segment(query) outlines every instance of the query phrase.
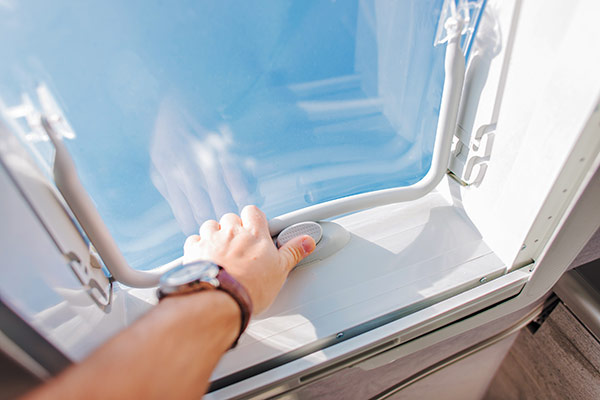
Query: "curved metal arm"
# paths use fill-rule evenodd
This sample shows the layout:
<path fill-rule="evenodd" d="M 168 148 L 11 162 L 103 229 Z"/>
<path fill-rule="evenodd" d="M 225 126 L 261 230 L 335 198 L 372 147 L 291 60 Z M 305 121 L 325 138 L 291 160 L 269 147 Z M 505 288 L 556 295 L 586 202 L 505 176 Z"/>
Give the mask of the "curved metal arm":
<path fill-rule="evenodd" d="M 465 60 L 460 45 L 460 22 L 454 36 L 448 41 L 445 56 L 445 78 L 431 166 L 426 175 L 418 182 L 409 186 L 376 191 L 346 197 L 311 206 L 282 215 L 269 221 L 270 232 L 273 237 L 286 227 L 302 221 L 316 221 L 335 216 L 377 206 L 414 200 L 427 194 L 437 186 L 447 171 L 451 150 L 452 141 L 456 128 L 457 117 L 463 85 L 465 72 Z"/>
<path fill-rule="evenodd" d="M 465 62 L 460 46 L 460 28 L 447 44 L 445 59 L 445 78 L 431 166 L 424 178 L 415 184 L 405 187 L 376 191 L 342 198 L 298 210 L 272 219 L 269 223 L 271 235 L 276 235 L 284 228 L 295 223 L 309 220 L 316 221 L 342 214 L 386 204 L 414 200 L 425 195 L 437 186 L 445 174 L 449 163 L 452 140 L 456 127 L 457 114 L 464 80 Z M 160 277 L 163 273 L 181 263 L 181 258 L 149 271 L 136 270 L 129 266 L 78 177 L 75 165 L 65 146 L 46 117 L 42 117 L 42 124 L 56 149 L 54 168 L 54 176 L 56 185 L 106 266 L 117 281 L 132 287 L 152 287 L 157 285 Z"/>
<path fill-rule="evenodd" d="M 151 287 L 157 285 L 160 277 L 166 269 L 162 268 L 149 271 L 139 271 L 130 267 L 122 254 L 113 238 L 79 179 L 74 162 L 64 144 L 53 128 L 51 122 L 42 115 L 41 122 L 55 148 L 55 157 L 53 171 L 56 185 L 106 266 L 116 280 L 126 285 L 134 287 Z"/>

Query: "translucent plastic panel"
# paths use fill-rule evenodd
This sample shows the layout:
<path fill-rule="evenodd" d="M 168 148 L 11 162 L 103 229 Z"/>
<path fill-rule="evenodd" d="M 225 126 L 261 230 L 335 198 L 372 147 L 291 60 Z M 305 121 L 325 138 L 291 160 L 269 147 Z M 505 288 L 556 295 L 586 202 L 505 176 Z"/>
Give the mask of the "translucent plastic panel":
<path fill-rule="evenodd" d="M 419 180 L 429 168 L 441 96 L 444 46 L 433 47 L 442 0 L 370 1 L 163 1 L 0 1 L 0 7 L 0 95 L 3 118 L 8 119 L 17 106 L 30 102 L 40 109 L 39 87 L 53 98 L 75 133 L 65 138 L 86 187 L 129 262 L 136 268 L 147 268 L 180 255 L 184 236 L 195 232 L 204 220 L 240 210 L 246 204 L 258 204 L 270 217 L 343 196 L 410 184 Z M 51 158 L 49 144 L 23 119 L 20 133 L 47 159 Z"/>

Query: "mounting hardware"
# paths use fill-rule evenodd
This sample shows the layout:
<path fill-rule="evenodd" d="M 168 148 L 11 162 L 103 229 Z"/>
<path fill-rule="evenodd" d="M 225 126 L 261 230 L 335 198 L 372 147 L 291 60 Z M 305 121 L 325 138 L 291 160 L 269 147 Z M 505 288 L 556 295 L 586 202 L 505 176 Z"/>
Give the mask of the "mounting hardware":
<path fill-rule="evenodd" d="M 109 312 L 111 306 L 113 290 L 112 281 L 109 280 L 106 288 L 102 287 L 95 278 L 91 269 L 93 264 L 91 261 L 89 266 L 79 260 L 81 259 L 75 254 L 71 252 L 64 256 L 68 259 L 68 264 L 82 285 L 85 291 L 99 308 L 106 312 Z"/>
<path fill-rule="evenodd" d="M 495 135 L 496 124 L 482 125 L 472 137 L 459 126 L 453 140 L 452 151 L 452 155 L 449 169 L 456 180 L 464 186 L 478 186 L 480 185 L 487 170 L 493 144 L 493 140 Z"/>

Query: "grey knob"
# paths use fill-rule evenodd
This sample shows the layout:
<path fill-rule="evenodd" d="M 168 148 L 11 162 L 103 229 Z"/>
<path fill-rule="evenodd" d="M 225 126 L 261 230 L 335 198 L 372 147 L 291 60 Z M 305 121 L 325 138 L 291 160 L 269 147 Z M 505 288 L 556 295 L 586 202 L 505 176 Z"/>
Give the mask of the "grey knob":
<path fill-rule="evenodd" d="M 303 235 L 308 235 L 312 237 L 315 241 L 316 244 L 321 240 L 323 231 L 321 225 L 318 223 L 310 221 L 302 222 L 290 226 L 282 230 L 277 237 L 276 243 L 277 247 L 281 247 L 294 238 Z"/>

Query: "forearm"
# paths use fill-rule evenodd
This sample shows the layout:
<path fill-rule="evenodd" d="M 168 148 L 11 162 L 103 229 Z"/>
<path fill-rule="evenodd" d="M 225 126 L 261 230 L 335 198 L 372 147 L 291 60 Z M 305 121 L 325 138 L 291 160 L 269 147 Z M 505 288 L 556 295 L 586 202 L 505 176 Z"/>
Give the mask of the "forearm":
<path fill-rule="evenodd" d="M 148 314 L 99 349 L 83 362 L 70 368 L 58 377 L 29 395 L 29 398 L 77 399 L 84 398 L 199 398 L 205 393 L 210 376 L 219 359 L 233 343 L 241 329 L 242 313 L 234 298 L 222 290 L 206 290 L 198 293 L 168 296 Z M 209 260 L 227 268 L 227 272 L 248 291 L 255 313 L 259 313 L 271 304 L 292 268 L 315 248 L 315 240 L 306 235 L 292 239 L 279 249 L 274 246 L 265 215 L 255 206 L 246 206 L 240 215 L 225 214 L 218 223 L 212 219 L 203 223 L 198 234 L 187 238 L 184 248 L 184 262 L 191 263 L 200 260 Z"/>
<path fill-rule="evenodd" d="M 128 329 L 118 335 L 76 367 L 69 369 L 47 385 L 30 394 L 31 398 L 134 398 L 198 398 L 205 393 L 211 373 L 220 358 L 236 338 L 240 328 L 240 309 L 228 294 L 220 291 L 206 291 L 188 295 L 168 297 Z"/>

